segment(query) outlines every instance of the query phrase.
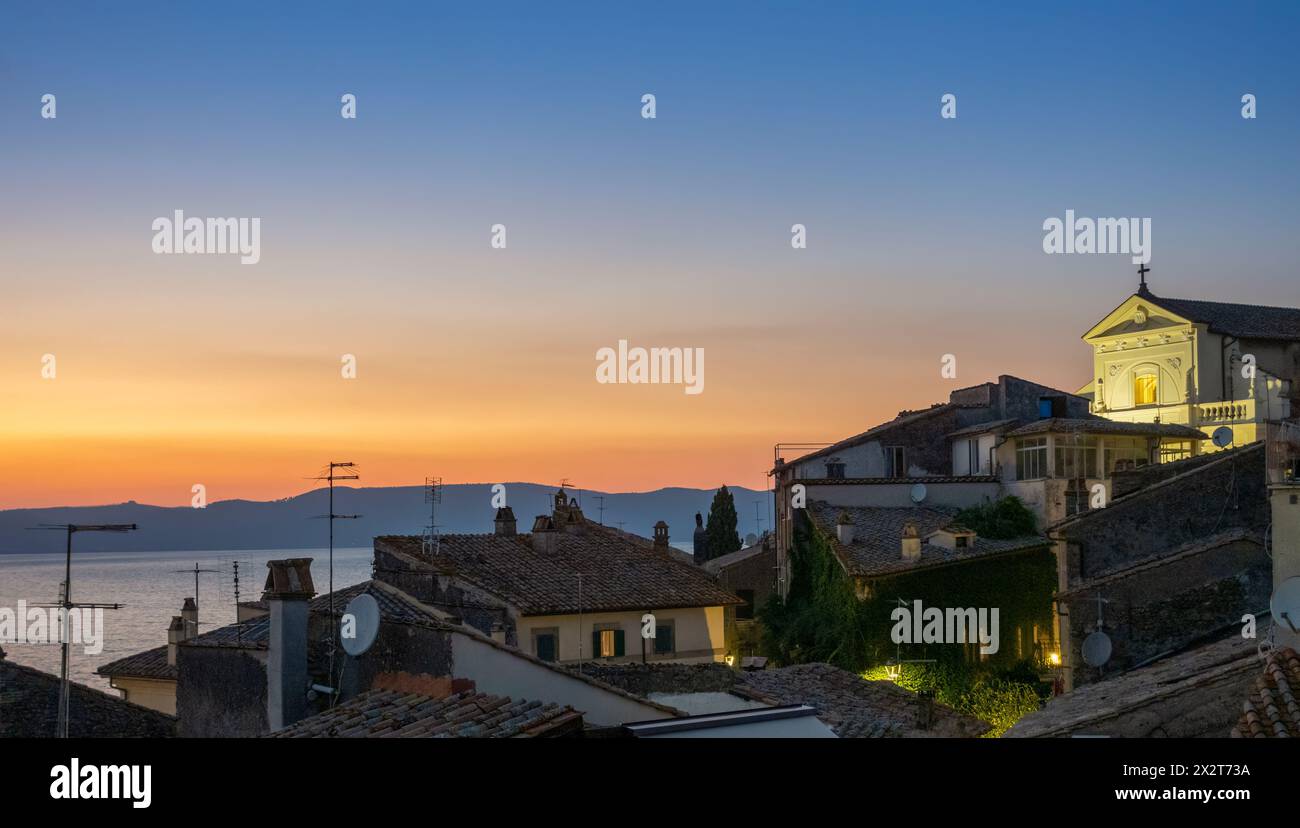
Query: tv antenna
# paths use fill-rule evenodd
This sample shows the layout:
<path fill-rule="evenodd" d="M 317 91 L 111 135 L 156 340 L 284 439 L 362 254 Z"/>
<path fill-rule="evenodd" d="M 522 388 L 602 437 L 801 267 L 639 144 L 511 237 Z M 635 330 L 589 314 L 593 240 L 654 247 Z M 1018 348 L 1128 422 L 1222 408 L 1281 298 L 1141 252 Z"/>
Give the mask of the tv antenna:
<path fill-rule="evenodd" d="M 138 529 L 137 524 L 43 524 L 33 529 L 66 532 L 65 578 L 61 592 L 61 600 L 56 604 L 39 604 L 35 606 L 61 608 L 61 661 L 60 694 L 57 723 L 57 738 L 68 739 L 70 682 L 69 677 L 70 641 L 69 617 L 72 609 L 121 609 L 123 604 L 85 603 L 74 603 L 71 598 L 71 570 L 72 536 L 78 532 L 128 532 Z"/>
<path fill-rule="evenodd" d="M 328 481 L 329 487 L 329 514 L 324 516 L 329 519 L 329 585 L 328 606 L 330 619 L 334 617 L 333 551 L 334 547 L 334 520 L 339 519 L 357 519 L 361 516 L 357 514 L 348 515 L 336 514 L 334 510 L 334 485 L 336 481 L 360 479 L 354 462 L 341 462 L 331 461 L 328 465 L 327 473 L 313 479 Z M 332 677 L 333 656 L 337 645 L 338 632 L 336 628 L 330 642 L 330 672 Z"/>
<path fill-rule="evenodd" d="M 200 606 L 199 595 L 199 577 L 200 573 L 212 573 L 219 574 L 220 570 L 210 569 L 201 569 L 198 562 L 196 562 L 193 569 L 179 570 L 174 570 L 173 573 L 178 574 L 187 574 L 191 573 L 194 575 L 195 583 L 194 599 L 196 612 Z M 193 635 L 198 635 L 197 624 L 195 629 L 192 632 Z"/>
<path fill-rule="evenodd" d="M 593 495 L 593 499 L 597 500 L 599 504 L 599 524 L 603 526 L 603 516 L 605 495 Z"/>
<path fill-rule="evenodd" d="M 430 520 L 423 538 L 424 551 L 426 555 L 437 555 L 440 551 L 440 537 L 438 531 L 439 526 L 436 521 L 437 506 L 442 502 L 443 488 L 441 477 L 425 477 L 424 500 L 430 506 Z"/>

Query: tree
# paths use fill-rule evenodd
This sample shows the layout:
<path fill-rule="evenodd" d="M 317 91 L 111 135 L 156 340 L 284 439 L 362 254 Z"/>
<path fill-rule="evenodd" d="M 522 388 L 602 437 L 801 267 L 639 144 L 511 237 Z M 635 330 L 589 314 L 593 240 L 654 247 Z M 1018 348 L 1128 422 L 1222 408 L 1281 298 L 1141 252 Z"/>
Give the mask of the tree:
<path fill-rule="evenodd" d="M 707 558 L 712 559 L 739 550 L 741 546 L 741 540 L 737 530 L 738 519 L 733 496 L 724 484 L 716 493 L 712 502 L 706 527 L 707 547 Z"/>

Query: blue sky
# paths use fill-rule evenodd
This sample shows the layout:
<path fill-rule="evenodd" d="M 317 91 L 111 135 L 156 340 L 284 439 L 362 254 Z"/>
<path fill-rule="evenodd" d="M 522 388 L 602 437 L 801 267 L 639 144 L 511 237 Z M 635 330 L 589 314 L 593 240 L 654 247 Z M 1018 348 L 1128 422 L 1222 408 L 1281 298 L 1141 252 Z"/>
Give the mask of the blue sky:
<path fill-rule="evenodd" d="M 651 414 L 675 421 L 691 447 L 732 435 L 735 440 L 680 476 L 757 485 L 735 469 L 758 467 L 776 439 L 834 439 L 948 393 L 934 366 L 945 351 L 962 357 L 961 385 L 1011 373 L 1073 389 L 1087 379 L 1088 353 L 1077 338 L 1136 285 L 1128 256 L 1045 256 L 1042 220 L 1060 215 L 1152 217 L 1154 290 L 1192 298 L 1294 305 L 1300 105 L 1297 4 L 1192 3 L 990 4 L 750 3 L 7 4 L 0 30 L 0 240 L 6 259 L 0 282 L 21 322 L 0 338 L 0 371 L 21 372 L 30 351 L 167 352 L 178 335 L 215 361 L 248 355 L 286 361 L 364 348 L 394 360 L 491 355 L 491 370 L 589 379 L 591 353 L 622 338 L 708 345 L 716 403 L 655 398 Z M 149 220 L 181 207 L 192 215 L 262 215 L 265 255 L 254 274 L 209 258 L 160 262 L 147 251 Z M 570 422 L 626 420 L 632 443 L 639 423 L 617 404 L 565 411 Z M 487 226 L 509 225 L 509 259 L 486 249 Z M 450 369 L 436 380 L 468 396 L 487 386 Z M 337 113 L 342 92 L 358 95 L 358 120 L 344 123 Z M 44 93 L 58 94 L 58 120 L 36 117 Z M 808 226 L 809 249 L 790 250 L 790 224 Z M 942 94 L 957 94 L 958 119 L 939 118 Z M 1260 117 L 1242 120 L 1240 97 L 1256 94 Z M 642 120 L 640 97 L 656 94 L 658 118 Z M 637 482 L 593 473 L 589 486 Z M 319 333 L 342 324 L 355 334 L 347 341 Z M 100 342 L 75 335 L 93 325 Z M 502 475 L 526 476 L 503 461 Z"/>

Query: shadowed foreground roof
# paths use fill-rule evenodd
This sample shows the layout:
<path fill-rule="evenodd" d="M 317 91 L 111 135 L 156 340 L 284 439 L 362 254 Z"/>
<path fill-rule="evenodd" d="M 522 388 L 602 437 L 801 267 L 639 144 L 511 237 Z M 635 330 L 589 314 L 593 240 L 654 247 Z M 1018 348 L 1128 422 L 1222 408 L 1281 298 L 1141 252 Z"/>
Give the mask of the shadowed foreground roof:
<path fill-rule="evenodd" d="M 991 729 L 989 723 L 959 713 L 944 705 L 933 702 L 930 727 L 922 730 L 917 724 L 919 696 L 888 681 L 871 681 L 830 665 L 815 663 L 742 673 L 736 685 L 750 691 L 749 695 L 772 704 L 807 704 L 818 709 L 817 717 L 828 725 L 841 738 L 868 737 L 977 737 Z"/>
<path fill-rule="evenodd" d="M 59 677 L 9 661 L 0 649 L 0 738 L 52 738 L 56 736 L 60 682 Z M 176 718 L 132 703 L 113 695 L 72 682 L 70 686 L 69 707 L 69 737 L 74 738 L 126 738 L 135 737 L 162 738 L 175 736 Z"/>
<path fill-rule="evenodd" d="M 1297 696 L 1300 691 L 1300 657 L 1294 649 L 1282 648 L 1268 654 L 1263 672 L 1254 683 L 1242 707 L 1242 715 L 1231 732 L 1231 737 L 1274 738 L 1300 737 L 1300 700 Z"/>
<path fill-rule="evenodd" d="M 375 546 L 412 557 L 440 573 L 461 577 L 519 608 L 525 615 L 566 614 L 579 612 L 579 580 L 576 574 L 581 573 L 581 611 L 588 612 L 719 606 L 742 603 L 740 599 L 720 587 L 707 573 L 644 540 L 587 522 L 580 532 L 555 531 L 553 550 L 534 550 L 531 535 L 461 534 L 440 536 L 438 554 L 425 554 L 421 536 L 384 536 L 375 538 Z"/>
<path fill-rule="evenodd" d="M 1158 305 L 1194 322 L 1206 323 L 1211 331 L 1236 337 L 1269 339 L 1300 340 L 1300 309 L 1160 297 L 1148 293 L 1146 298 Z"/>
<path fill-rule="evenodd" d="M 293 726 L 268 735 L 272 738 L 337 738 L 360 737 L 397 738 L 507 738 L 558 736 L 582 730 L 582 715 L 569 707 L 535 701 L 513 701 L 509 698 L 474 692 L 463 692 L 440 698 L 417 693 L 382 689 L 368 691 L 332 709 L 300 721 Z"/>

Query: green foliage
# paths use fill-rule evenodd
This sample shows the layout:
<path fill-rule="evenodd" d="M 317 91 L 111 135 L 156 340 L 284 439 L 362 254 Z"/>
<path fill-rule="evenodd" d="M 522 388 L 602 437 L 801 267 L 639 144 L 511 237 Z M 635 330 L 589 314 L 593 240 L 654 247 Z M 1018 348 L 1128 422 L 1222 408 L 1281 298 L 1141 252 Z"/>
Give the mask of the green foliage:
<path fill-rule="evenodd" d="M 706 526 L 707 550 L 707 559 L 712 559 L 739 550 L 742 544 L 737 528 L 738 519 L 733 496 L 724 484 L 716 493 L 712 502 Z"/>
<path fill-rule="evenodd" d="M 1033 535 L 1037 532 L 1035 515 L 1023 503 L 1018 497 L 1008 496 L 993 502 L 967 508 L 958 514 L 955 522 L 976 532 L 979 536 L 991 539 L 1011 539 Z"/>
<path fill-rule="evenodd" d="M 929 690 L 933 692 L 936 701 L 964 714 L 978 718 L 994 726 L 985 736 L 990 737 L 1000 736 L 1023 716 L 1038 709 L 1050 695 L 1050 684 L 1038 681 L 1031 663 L 1022 662 L 1008 671 L 968 670 L 952 664 L 927 665 L 903 664 L 895 683 L 914 692 Z M 888 680 L 884 666 L 869 669 L 863 673 L 863 678 L 874 680 Z"/>
<path fill-rule="evenodd" d="M 873 581 L 869 597 L 859 598 L 853 580 L 845 573 L 828 540 L 802 513 L 794 528 L 790 562 L 790 590 L 785 602 L 775 595 L 758 611 L 763 631 L 762 651 L 780 665 L 823 661 L 855 672 L 869 671 L 867 677 L 884 678 L 884 664 L 889 661 L 930 660 L 929 664 L 903 664 L 899 684 L 912 690 L 933 689 L 937 701 L 995 725 L 993 735 L 1000 734 L 1024 714 L 1038 707 L 1051 686 L 1038 681 L 1035 660 L 1045 655 L 1025 650 L 1035 624 L 1048 630 L 1053 622 L 1052 601 L 1057 577 L 1054 557 L 1048 548 L 989 560 L 920 570 Z M 1000 651 L 985 659 L 970 662 L 960 646 L 895 645 L 889 636 L 895 623 L 889 616 L 900 598 L 908 602 L 919 600 L 927 607 L 999 608 Z M 984 508 L 1004 525 L 1018 525 L 1017 510 L 1025 508 L 1015 498 L 1009 506 L 1000 501 Z"/>

